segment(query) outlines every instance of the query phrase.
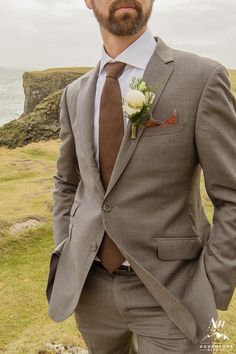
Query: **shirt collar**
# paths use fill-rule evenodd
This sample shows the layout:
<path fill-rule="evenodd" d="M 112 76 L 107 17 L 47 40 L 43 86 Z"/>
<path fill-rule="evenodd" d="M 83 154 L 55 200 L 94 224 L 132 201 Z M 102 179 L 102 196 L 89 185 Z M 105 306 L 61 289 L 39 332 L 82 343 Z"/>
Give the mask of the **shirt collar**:
<path fill-rule="evenodd" d="M 100 63 L 100 67 L 99 74 L 100 74 L 106 64 L 111 61 L 120 61 L 125 63 L 131 66 L 145 70 L 146 67 L 155 49 L 157 43 L 152 35 L 151 31 L 147 27 L 147 30 L 134 42 L 114 59 L 109 56 L 105 49 L 103 45 L 102 50 L 102 54 Z"/>

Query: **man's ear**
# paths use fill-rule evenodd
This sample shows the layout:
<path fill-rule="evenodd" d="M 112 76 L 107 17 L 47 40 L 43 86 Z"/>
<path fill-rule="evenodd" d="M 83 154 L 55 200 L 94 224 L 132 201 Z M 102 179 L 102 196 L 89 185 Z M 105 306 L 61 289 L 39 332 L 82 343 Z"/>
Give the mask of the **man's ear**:
<path fill-rule="evenodd" d="M 84 0 L 87 7 L 87 8 L 92 9 L 93 8 L 92 1 L 93 0 Z"/>

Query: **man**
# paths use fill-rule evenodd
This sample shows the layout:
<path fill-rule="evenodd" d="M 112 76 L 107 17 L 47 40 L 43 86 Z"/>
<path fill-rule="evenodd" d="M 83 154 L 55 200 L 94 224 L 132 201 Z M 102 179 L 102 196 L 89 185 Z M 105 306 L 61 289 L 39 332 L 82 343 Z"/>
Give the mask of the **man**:
<path fill-rule="evenodd" d="M 62 321 L 74 313 L 77 325 L 91 354 L 120 354 L 137 353 L 141 354 L 172 353 L 199 353 L 201 339 L 206 336 L 211 319 L 217 319 L 217 309 L 227 310 L 235 288 L 236 248 L 236 139 L 236 103 L 231 91 L 227 71 L 218 62 L 192 54 L 171 49 L 158 37 L 153 37 L 147 25 L 153 6 L 153 0 L 85 0 L 87 7 L 93 11 L 99 23 L 104 46 L 101 59 L 96 68 L 66 87 L 61 102 L 61 144 L 55 179 L 54 202 L 54 231 L 55 249 L 52 253 L 47 291 L 49 314 L 54 321 Z M 133 77 L 142 78 L 147 86 L 158 87 L 151 109 L 146 115 L 144 124 L 138 126 L 137 137 L 131 138 L 131 122 L 122 111 L 122 99 L 130 90 L 129 85 Z M 214 206 L 214 216 L 212 228 L 207 220 L 202 207 L 199 188 L 202 167 L 205 178 L 207 191 Z M 131 343 L 136 336 L 138 348 Z"/>

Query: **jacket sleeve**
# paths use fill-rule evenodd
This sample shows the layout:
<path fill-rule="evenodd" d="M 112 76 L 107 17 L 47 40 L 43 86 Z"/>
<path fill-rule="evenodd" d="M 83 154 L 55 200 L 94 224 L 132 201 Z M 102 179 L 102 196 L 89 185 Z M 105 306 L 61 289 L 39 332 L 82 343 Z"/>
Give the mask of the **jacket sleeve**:
<path fill-rule="evenodd" d="M 55 247 L 67 237 L 68 237 L 70 216 L 70 212 L 74 199 L 75 194 L 80 180 L 80 173 L 76 153 L 74 139 L 67 104 L 67 100 L 66 98 L 68 87 L 66 87 L 63 92 L 60 105 L 60 132 L 59 136 L 61 140 L 59 155 L 57 162 L 57 171 L 54 177 L 55 184 L 53 192 L 53 219 L 54 239 Z"/>
<path fill-rule="evenodd" d="M 217 308 L 221 310 L 227 310 L 234 291 L 236 280 L 236 101 L 231 91 L 229 78 L 227 70 L 221 65 L 218 65 L 211 74 L 202 93 L 198 108 L 195 133 L 196 143 L 200 162 L 204 174 L 206 189 L 214 208 L 213 222 L 210 237 L 204 249 L 204 266 L 209 280 L 213 289 Z"/>

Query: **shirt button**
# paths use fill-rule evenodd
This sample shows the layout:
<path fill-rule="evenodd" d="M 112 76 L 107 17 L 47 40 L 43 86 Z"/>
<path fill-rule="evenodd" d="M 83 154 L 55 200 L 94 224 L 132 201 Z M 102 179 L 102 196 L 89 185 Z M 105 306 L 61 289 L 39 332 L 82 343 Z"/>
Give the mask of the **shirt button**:
<path fill-rule="evenodd" d="M 109 203 L 105 203 L 104 205 L 103 203 L 102 209 L 106 212 L 107 212 L 111 211 L 112 207 Z"/>
<path fill-rule="evenodd" d="M 92 242 L 90 245 L 90 249 L 93 251 L 96 251 L 97 249 L 97 243 L 96 242 Z"/>

